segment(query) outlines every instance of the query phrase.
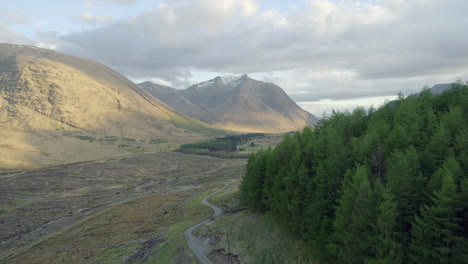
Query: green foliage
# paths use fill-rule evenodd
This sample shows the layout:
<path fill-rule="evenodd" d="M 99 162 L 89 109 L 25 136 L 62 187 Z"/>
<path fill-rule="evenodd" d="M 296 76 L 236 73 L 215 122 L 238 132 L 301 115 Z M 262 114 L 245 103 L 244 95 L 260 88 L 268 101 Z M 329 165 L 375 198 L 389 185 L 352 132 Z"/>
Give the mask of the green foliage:
<path fill-rule="evenodd" d="M 440 95 L 431 94 L 430 90 L 423 90 L 419 96 L 402 97 L 378 109 L 357 109 L 350 113 L 335 112 L 332 116 L 319 121 L 315 129 L 306 128 L 300 133 L 286 135 L 284 139 L 276 148 L 262 151 L 250 157 L 240 191 L 240 199 L 243 204 L 257 211 L 269 212 L 289 231 L 305 242 L 318 263 L 459 263 L 466 258 L 468 229 L 468 113 L 468 86 L 460 84 Z"/>
<path fill-rule="evenodd" d="M 249 158 L 244 184 L 241 186 L 240 191 L 242 199 L 241 202 L 254 210 L 263 210 L 263 203 L 262 199 L 263 195 L 263 187 L 266 170 L 266 160 L 267 154 L 261 151 L 257 154 L 252 154 Z M 253 174 L 256 177 L 252 177 Z"/>
<path fill-rule="evenodd" d="M 218 141 L 232 141 L 237 143 L 235 144 L 242 144 L 250 140 L 260 138 L 262 138 L 266 135 L 262 133 L 250 133 L 248 134 L 232 135 L 228 135 L 223 137 L 219 137 L 215 139 Z"/>
<path fill-rule="evenodd" d="M 243 153 L 236 153 L 238 145 L 246 142 L 249 140 L 261 137 L 264 137 L 264 134 L 258 133 L 252 133 L 250 134 L 235 135 L 231 135 L 220 137 L 215 139 L 196 143 L 184 144 L 179 147 L 176 151 L 186 153 L 201 155 L 209 155 L 217 157 L 226 158 L 247 158 L 249 154 Z"/>
<path fill-rule="evenodd" d="M 353 172 L 348 171 L 343 181 L 341 194 L 336 212 L 335 219 L 333 224 L 334 230 L 334 241 L 333 245 L 334 253 L 340 262 L 345 263 L 362 263 L 364 259 L 373 253 L 371 240 L 374 235 L 372 225 L 375 221 L 376 217 L 376 203 L 375 194 L 370 182 L 370 174 L 369 169 L 361 165 L 356 168 Z"/>
<path fill-rule="evenodd" d="M 85 136 L 78 135 L 74 136 L 74 137 L 81 140 L 84 140 L 92 142 L 96 139 L 95 138 L 90 136 Z"/>
<path fill-rule="evenodd" d="M 460 209 L 460 199 L 454 182 L 453 175 L 449 172 L 444 172 L 442 180 L 442 185 L 439 191 L 435 192 L 430 204 L 422 206 L 419 217 L 417 216 L 412 229 L 412 242 L 410 246 L 411 250 L 410 255 L 413 263 L 465 263 L 467 248 L 463 246 L 464 238 L 457 235 L 461 228 L 458 224 L 457 213 Z"/>
<path fill-rule="evenodd" d="M 197 143 L 193 143 L 181 145 L 179 149 L 177 150 L 180 152 L 196 154 L 202 154 L 199 152 L 197 153 L 197 150 L 202 150 L 207 153 L 214 152 L 232 152 L 236 151 L 236 146 L 235 142 L 231 141 L 225 141 L 209 140 L 211 141 L 206 141 Z"/>
<path fill-rule="evenodd" d="M 167 140 L 163 139 L 151 139 L 149 143 L 152 144 L 159 144 L 168 142 Z"/>
<path fill-rule="evenodd" d="M 386 176 L 387 186 L 394 192 L 397 209 L 397 217 L 396 219 L 399 241 L 402 247 L 406 247 L 409 239 L 409 232 L 411 224 L 414 220 L 414 216 L 417 212 L 422 200 L 423 193 L 422 191 L 426 183 L 420 172 L 417 151 L 412 147 L 404 152 L 398 150 L 394 152 L 388 161 L 388 167 Z"/>
<path fill-rule="evenodd" d="M 374 239 L 373 251 L 375 251 L 375 256 L 370 258 L 365 262 L 369 263 L 394 264 L 402 263 L 403 257 L 403 253 L 401 245 L 398 241 L 398 233 L 396 221 L 398 216 L 397 205 L 394 194 L 392 192 L 389 187 L 382 187 L 381 196 L 381 202 L 378 208 L 378 214 L 377 219 L 374 225 L 376 238 Z"/>

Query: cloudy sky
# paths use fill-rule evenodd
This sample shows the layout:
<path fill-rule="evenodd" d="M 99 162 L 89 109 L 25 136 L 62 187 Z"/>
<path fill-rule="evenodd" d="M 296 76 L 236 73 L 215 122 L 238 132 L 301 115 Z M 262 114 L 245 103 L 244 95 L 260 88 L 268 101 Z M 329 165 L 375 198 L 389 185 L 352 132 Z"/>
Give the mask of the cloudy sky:
<path fill-rule="evenodd" d="M 248 74 L 254 78 L 277 83 L 304 108 L 319 116 L 333 108 L 340 110 L 352 108 L 356 105 L 377 105 L 401 92 L 408 94 L 419 91 L 424 85 L 453 82 L 458 79 L 468 80 L 468 0 L 293 0 L 289 1 L 253 0 L 60 0 L 37 1 L 15 0 L 3 2 L 0 8 L 0 42 L 33 45 L 93 59 L 108 65 L 135 81 L 149 80 L 180 88 L 224 74 Z"/>

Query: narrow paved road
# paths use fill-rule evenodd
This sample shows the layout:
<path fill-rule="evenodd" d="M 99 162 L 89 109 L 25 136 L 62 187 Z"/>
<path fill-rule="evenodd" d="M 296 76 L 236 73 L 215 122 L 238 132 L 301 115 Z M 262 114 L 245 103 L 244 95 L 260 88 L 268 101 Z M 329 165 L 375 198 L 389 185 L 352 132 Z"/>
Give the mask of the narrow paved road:
<path fill-rule="evenodd" d="M 223 209 L 216 206 L 207 201 L 208 199 L 213 196 L 227 188 L 232 183 L 236 182 L 236 180 L 232 180 L 224 185 L 225 186 L 203 198 L 201 204 L 208 206 L 214 211 L 211 217 L 189 228 L 184 232 L 185 238 L 190 248 L 199 260 L 204 264 L 213 264 L 207 257 L 208 252 L 209 254 L 210 249 L 209 245 L 208 245 L 199 239 L 193 236 L 193 232 L 201 226 L 215 219 L 223 214 Z"/>

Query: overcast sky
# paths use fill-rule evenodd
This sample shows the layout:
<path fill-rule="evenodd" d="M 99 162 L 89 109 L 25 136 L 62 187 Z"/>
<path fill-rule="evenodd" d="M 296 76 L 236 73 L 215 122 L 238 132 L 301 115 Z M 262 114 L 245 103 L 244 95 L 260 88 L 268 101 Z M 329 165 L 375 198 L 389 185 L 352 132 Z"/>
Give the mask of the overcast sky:
<path fill-rule="evenodd" d="M 64 0 L 34 1 L 16 0 L 3 2 L 0 8 L 0 42 L 35 45 L 93 59 L 108 65 L 135 81 L 149 80 L 179 88 L 224 74 L 248 74 L 252 77 L 276 83 L 304 108 L 319 116 L 332 107 L 342 110 L 358 105 L 377 105 L 401 92 L 408 94 L 419 91 L 424 85 L 453 82 L 459 78 L 468 81 L 468 0 L 307 0 L 286 1 L 250 0 L 174 0 L 170 1 L 144 0 Z"/>

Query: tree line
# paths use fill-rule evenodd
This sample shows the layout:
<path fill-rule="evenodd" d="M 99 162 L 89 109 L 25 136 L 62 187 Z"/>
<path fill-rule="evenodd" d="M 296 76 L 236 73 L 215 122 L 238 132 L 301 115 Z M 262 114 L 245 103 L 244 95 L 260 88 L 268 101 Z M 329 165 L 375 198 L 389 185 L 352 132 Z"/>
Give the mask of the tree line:
<path fill-rule="evenodd" d="M 251 140 L 264 137 L 265 135 L 261 133 L 250 133 L 248 134 L 233 135 L 229 135 L 222 137 L 218 137 L 214 139 L 200 142 L 185 144 L 181 145 L 176 151 L 185 153 L 201 155 L 209 155 L 217 157 L 226 158 L 247 158 L 249 154 L 241 153 L 236 153 L 238 145 L 245 143 Z"/>
<path fill-rule="evenodd" d="M 304 242 L 318 263 L 467 263 L 468 255 L 468 129 L 468 86 L 460 82 L 452 88 L 439 95 L 432 94 L 428 88 L 418 94 L 392 101 L 377 109 L 358 108 L 351 112 L 334 112 L 330 117 L 322 119 L 313 130 L 306 128 L 292 136 L 286 135 L 284 139 L 276 148 L 263 150 L 249 157 L 246 174 L 240 187 L 241 202 L 253 210 L 270 213 L 286 228 Z"/>

